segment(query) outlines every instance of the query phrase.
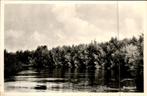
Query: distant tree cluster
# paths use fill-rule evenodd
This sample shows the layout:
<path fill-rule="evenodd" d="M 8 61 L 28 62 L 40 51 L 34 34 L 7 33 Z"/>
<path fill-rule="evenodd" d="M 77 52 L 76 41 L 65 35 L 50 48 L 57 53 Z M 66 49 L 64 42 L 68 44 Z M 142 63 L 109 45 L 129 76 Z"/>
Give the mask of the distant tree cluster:
<path fill-rule="evenodd" d="M 42 68 L 52 68 L 59 67 L 70 68 L 74 68 L 85 69 L 85 68 L 93 70 L 93 69 L 100 68 L 106 70 L 106 77 L 113 77 L 117 82 L 119 79 L 119 75 L 121 80 L 125 78 L 135 78 L 137 88 L 141 88 L 137 90 L 143 90 L 143 49 L 144 39 L 143 34 L 139 36 L 139 38 L 134 37 L 130 39 L 127 39 L 119 40 L 116 38 L 111 38 L 111 40 L 107 42 L 98 43 L 94 41 L 89 44 L 84 44 L 68 46 L 63 46 L 61 47 L 59 46 L 50 50 L 48 50 L 47 46 L 39 46 L 36 50 L 30 51 L 29 50 L 23 51 L 18 51 L 14 53 L 8 52 L 5 49 L 4 53 L 5 61 L 4 59 L 5 77 L 12 75 L 26 68 L 31 66 L 32 67 L 41 69 Z M 114 70 L 113 76 L 111 76 L 111 71 L 109 70 Z"/>

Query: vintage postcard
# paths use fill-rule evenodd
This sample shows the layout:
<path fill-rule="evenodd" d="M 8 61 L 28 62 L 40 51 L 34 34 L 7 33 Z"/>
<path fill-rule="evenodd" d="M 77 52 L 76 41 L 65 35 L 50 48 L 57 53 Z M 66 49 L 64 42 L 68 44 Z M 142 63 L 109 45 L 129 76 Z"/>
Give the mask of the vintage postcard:
<path fill-rule="evenodd" d="M 146 73 L 145 56 L 146 58 L 145 49 L 146 49 L 145 45 L 147 12 L 146 1 L 22 1 L 9 1 L 1 1 L 1 25 L 0 42 L 1 46 L 0 55 L 1 62 L 0 63 L 1 67 L 0 96 L 39 96 L 41 95 L 46 96 L 119 96 L 145 96 L 146 84 Z"/>

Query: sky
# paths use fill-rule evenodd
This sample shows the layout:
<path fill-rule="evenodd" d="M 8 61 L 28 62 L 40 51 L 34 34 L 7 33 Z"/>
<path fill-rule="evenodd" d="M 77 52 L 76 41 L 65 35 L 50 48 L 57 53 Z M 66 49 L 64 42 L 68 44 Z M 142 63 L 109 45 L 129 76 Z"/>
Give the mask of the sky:
<path fill-rule="evenodd" d="M 74 44 L 75 45 L 83 43 L 87 44 L 94 40 L 98 42 L 104 42 L 110 40 L 111 37 L 116 37 L 118 36 L 117 27 L 117 16 L 118 16 L 117 12 L 117 7 L 116 3 L 112 4 L 113 3 L 109 4 L 7 4 L 5 5 L 4 16 L 4 44 L 5 48 L 9 51 L 24 50 L 34 50 L 40 45 L 47 45 L 49 49 L 58 46 L 66 45 L 70 45 Z M 131 38 L 133 36 L 137 36 L 142 33 L 143 33 L 144 16 L 144 12 L 142 4 L 135 3 L 133 4 L 119 4 L 119 39 L 127 38 Z"/>

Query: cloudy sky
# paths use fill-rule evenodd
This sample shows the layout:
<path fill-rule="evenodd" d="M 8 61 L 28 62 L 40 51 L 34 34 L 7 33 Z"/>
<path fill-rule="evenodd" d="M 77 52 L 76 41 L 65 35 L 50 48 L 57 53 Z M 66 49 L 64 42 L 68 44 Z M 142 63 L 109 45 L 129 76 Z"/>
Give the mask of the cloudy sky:
<path fill-rule="evenodd" d="M 117 9 L 116 3 L 112 4 L 113 3 L 109 4 L 9 4 L 5 5 L 5 16 L 4 23 L 5 30 L 4 34 L 5 48 L 10 51 L 22 50 L 29 49 L 36 49 L 38 45 L 47 45 L 49 49 L 50 48 L 58 46 L 67 45 L 77 44 L 84 43 L 88 43 L 92 41 L 90 40 L 95 40 L 99 42 L 106 41 L 110 40 L 111 37 L 115 37 L 118 36 L 117 33 Z M 143 15 L 144 13 L 142 4 L 138 3 L 140 4 L 134 3 L 136 4 L 120 4 L 119 7 L 119 38 L 121 39 L 125 38 L 129 38 L 133 36 L 137 36 L 137 35 L 142 33 L 143 31 L 143 23 L 144 19 Z"/>

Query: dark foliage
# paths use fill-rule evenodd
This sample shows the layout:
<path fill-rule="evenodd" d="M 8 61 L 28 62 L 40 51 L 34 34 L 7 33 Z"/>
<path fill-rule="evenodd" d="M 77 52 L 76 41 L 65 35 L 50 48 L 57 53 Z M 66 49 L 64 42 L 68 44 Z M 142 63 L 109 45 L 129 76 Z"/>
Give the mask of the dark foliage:
<path fill-rule="evenodd" d="M 6 49 L 4 52 L 5 60 L 5 77 L 16 74 L 18 72 L 28 67 L 32 67 L 36 68 L 40 70 L 43 68 L 51 68 L 60 67 L 69 68 L 90 69 L 92 70 L 97 68 L 101 68 L 105 70 L 105 78 L 107 78 L 105 82 L 109 82 L 112 77 L 116 82 L 120 82 L 120 80 L 124 80 L 126 78 L 130 78 L 135 79 L 136 83 L 137 90 L 142 91 L 143 91 L 143 45 L 144 41 L 143 38 L 143 34 L 138 38 L 134 37 L 130 39 L 117 40 L 117 38 L 111 38 L 111 40 L 107 42 L 103 43 L 97 43 L 96 41 L 92 42 L 89 44 L 84 44 L 69 46 L 65 46 L 53 48 L 50 50 L 48 50 L 47 46 L 39 46 L 36 50 L 32 51 L 27 51 L 29 50 L 23 51 L 18 51 L 15 53 L 11 53 L 6 51 Z M 113 69 L 113 74 L 112 72 Z"/>

